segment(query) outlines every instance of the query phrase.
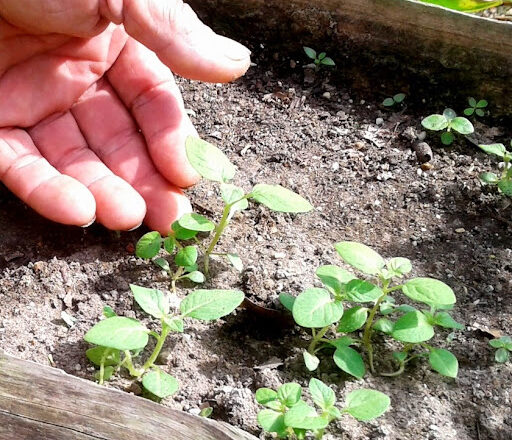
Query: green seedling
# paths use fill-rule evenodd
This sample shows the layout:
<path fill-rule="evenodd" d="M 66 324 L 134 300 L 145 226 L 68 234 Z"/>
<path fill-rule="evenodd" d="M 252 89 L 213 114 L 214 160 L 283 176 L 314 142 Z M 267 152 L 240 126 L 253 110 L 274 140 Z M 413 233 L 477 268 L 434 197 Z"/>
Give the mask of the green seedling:
<path fill-rule="evenodd" d="M 177 269 L 172 268 L 167 259 L 160 257 L 154 260 L 155 264 L 168 273 L 171 278 L 172 291 L 175 291 L 175 281 L 186 278 L 196 283 L 202 283 L 209 271 L 210 256 L 214 255 L 226 258 L 235 269 L 243 271 L 243 264 L 238 254 L 231 252 L 214 252 L 219 240 L 235 214 L 248 208 L 250 200 L 264 205 L 273 211 L 289 213 L 304 213 L 314 209 L 307 200 L 290 190 L 279 185 L 257 184 L 248 192 L 230 182 L 236 174 L 236 168 L 218 148 L 198 138 L 188 137 L 186 144 L 186 151 L 189 162 L 202 177 L 220 184 L 220 194 L 224 203 L 224 207 L 219 221 L 215 222 L 197 213 L 186 214 L 172 224 L 172 233 L 165 238 L 155 231 L 145 234 L 138 242 L 136 248 L 136 256 L 146 259 L 152 259 L 158 255 L 162 247 L 168 255 L 174 255 L 174 262 Z M 197 263 L 201 254 L 203 261 L 203 272 L 199 271 Z M 198 237 L 206 235 L 211 239 L 206 245 Z"/>
<path fill-rule="evenodd" d="M 318 54 L 315 50 L 309 47 L 303 47 L 304 51 L 308 57 L 312 60 L 313 60 L 314 65 L 317 70 L 322 66 L 335 66 L 335 62 L 329 57 L 327 57 L 325 52 L 322 52 Z"/>
<path fill-rule="evenodd" d="M 292 440 L 303 440 L 309 432 L 317 439 L 321 439 L 329 423 L 336 419 L 340 419 L 347 414 L 360 421 L 366 421 L 374 419 L 385 413 L 391 404 L 388 396 L 378 391 L 363 389 L 352 391 L 347 395 L 345 405 L 341 410 L 338 408 L 334 391 L 318 379 L 312 378 L 309 383 L 309 393 L 318 410 L 302 399 L 302 387 L 296 383 L 286 383 L 279 387 L 277 391 L 267 388 L 258 389 L 255 396 L 257 402 L 267 408 L 258 413 L 257 419 L 260 426 L 267 432 L 276 434 L 278 438 Z"/>
<path fill-rule="evenodd" d="M 482 100 L 476 101 L 476 99 L 472 97 L 471 96 L 468 100 L 469 107 L 464 110 L 464 114 L 467 116 L 471 116 L 474 114 L 481 117 L 485 116 L 485 111 L 482 109 L 484 109 L 488 106 L 488 102 L 486 100 Z"/>
<path fill-rule="evenodd" d="M 421 123 L 424 128 L 434 131 L 444 131 L 441 135 L 441 140 L 444 145 L 451 145 L 455 139 L 454 131 L 465 136 L 474 132 L 473 124 L 466 118 L 457 116 L 454 110 L 448 108 L 444 110 L 443 115 L 437 114 L 431 115 L 423 119 Z"/>
<path fill-rule="evenodd" d="M 396 104 L 402 104 L 406 96 L 404 93 L 400 93 L 398 94 L 397 94 L 392 97 L 385 98 L 383 102 L 382 103 L 383 106 L 387 107 L 391 107 L 395 105 Z"/>
<path fill-rule="evenodd" d="M 95 376 L 100 384 L 109 379 L 122 368 L 126 369 L 131 376 L 141 380 L 143 387 L 156 398 L 162 399 L 175 393 L 179 386 L 176 379 L 156 366 L 155 362 L 161 351 L 170 332 L 183 333 L 186 318 L 208 321 L 216 320 L 230 313 L 240 305 L 245 296 L 241 291 L 223 290 L 195 290 L 181 301 L 178 314 L 170 311 L 169 298 L 159 290 L 130 285 L 135 301 L 146 314 L 159 321 L 161 328 L 160 332 L 148 329 L 145 325 L 136 319 L 118 316 L 110 307 L 105 307 L 103 313 L 106 318 L 94 326 L 85 334 L 84 340 L 95 346 L 86 351 L 87 358 L 99 368 Z M 153 337 L 156 342 L 154 349 L 142 365 L 136 366 L 133 359 L 142 354 L 149 341 L 149 337 Z"/>
<path fill-rule="evenodd" d="M 510 197 L 512 197 L 512 166 L 511 162 L 512 158 L 512 152 L 506 150 L 505 146 L 499 143 L 498 144 L 480 145 L 479 146 L 483 151 L 490 155 L 494 155 L 503 160 L 503 169 L 499 178 L 495 173 L 489 172 L 485 172 L 479 175 L 480 179 L 483 183 L 497 186 L 501 192 Z M 512 140 L 511 142 L 511 148 L 512 146 Z"/>
<path fill-rule="evenodd" d="M 435 348 L 427 343 L 434 335 L 436 327 L 463 329 L 451 316 L 447 310 L 451 309 L 456 301 L 455 295 L 449 286 L 438 280 L 430 278 L 414 278 L 401 282 L 397 282 L 412 270 L 411 261 L 405 258 L 393 258 L 386 261 L 376 252 L 363 244 L 355 242 L 340 242 L 334 246 L 344 262 L 371 278 L 367 279 L 358 279 L 355 274 L 343 268 L 333 265 L 320 266 L 315 272 L 325 288 L 309 288 L 296 297 L 286 294 L 280 294 L 281 303 L 292 312 L 295 322 L 300 326 L 311 329 L 312 335 L 308 348 L 303 353 L 305 364 L 311 372 L 319 366 L 318 352 L 325 349 L 334 350 L 333 360 L 340 369 L 357 378 L 362 378 L 367 370 L 362 356 L 352 345 L 365 350 L 370 370 L 375 373 L 374 362 L 373 335 L 376 330 L 402 344 L 401 350 L 393 354 L 393 358 L 398 365 L 396 372 L 380 374 L 390 376 L 402 374 L 407 363 L 419 357 L 428 357 L 431 367 L 440 374 L 450 377 L 456 377 L 458 370 L 458 361 L 449 350 Z M 397 305 L 393 295 L 400 290 L 410 299 L 429 308 L 422 310 L 406 304 Z M 345 309 L 344 303 L 348 303 L 349 308 Z M 355 334 L 362 331 L 362 336 Z"/>
<path fill-rule="evenodd" d="M 504 363 L 508 361 L 510 357 L 510 353 L 512 352 L 512 338 L 509 336 L 502 336 L 502 337 L 490 340 L 489 343 L 490 346 L 497 349 L 495 353 L 495 361 L 499 363 Z"/>

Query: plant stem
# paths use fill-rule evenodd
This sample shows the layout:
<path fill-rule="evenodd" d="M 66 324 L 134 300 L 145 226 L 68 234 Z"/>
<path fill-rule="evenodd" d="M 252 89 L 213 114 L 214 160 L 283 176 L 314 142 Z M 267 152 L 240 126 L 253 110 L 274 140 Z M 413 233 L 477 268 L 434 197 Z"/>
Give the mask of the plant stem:
<path fill-rule="evenodd" d="M 400 365 L 399 369 L 397 371 L 390 373 L 380 373 L 381 376 L 392 377 L 398 376 L 404 372 L 405 362 L 401 362 Z"/>
<path fill-rule="evenodd" d="M 160 353 L 162 349 L 166 339 L 170 331 L 170 327 L 163 323 L 162 328 L 162 334 L 157 338 L 157 342 L 152 354 L 144 364 L 142 368 L 145 371 L 149 369 L 154 363 Z"/>
<path fill-rule="evenodd" d="M 231 210 L 232 204 L 226 204 L 224 208 L 222 216 L 220 221 L 216 228 L 216 232 L 210 244 L 205 252 L 204 261 L 204 269 L 206 276 L 209 272 L 209 258 L 213 251 L 221 236 L 229 222 L 229 215 Z"/>
<path fill-rule="evenodd" d="M 320 342 L 323 337 L 327 332 L 330 328 L 330 326 L 326 326 L 319 331 L 317 333 L 315 329 L 311 329 L 313 330 L 313 338 L 310 343 L 308 347 L 308 351 L 310 354 L 314 354 L 315 352 L 316 345 Z"/>
<path fill-rule="evenodd" d="M 184 272 L 184 268 L 180 266 L 172 276 L 171 283 L 171 289 L 174 295 L 178 294 L 177 293 L 176 286 L 176 282 L 183 273 Z"/>
<path fill-rule="evenodd" d="M 131 354 L 129 350 L 125 350 L 124 353 L 125 354 L 125 358 L 123 362 L 131 375 L 136 377 L 140 377 L 143 373 L 145 371 L 141 371 L 135 368 L 133 364 Z"/>

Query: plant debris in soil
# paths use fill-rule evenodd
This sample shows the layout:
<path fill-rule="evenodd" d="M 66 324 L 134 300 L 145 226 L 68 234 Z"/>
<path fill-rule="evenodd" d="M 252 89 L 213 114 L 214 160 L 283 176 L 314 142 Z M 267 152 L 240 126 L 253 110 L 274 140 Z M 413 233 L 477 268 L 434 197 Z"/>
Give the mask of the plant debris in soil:
<path fill-rule="evenodd" d="M 235 183 L 243 187 L 261 182 L 280 184 L 308 198 L 317 209 L 308 215 L 277 214 L 257 205 L 236 216 L 219 245 L 238 252 L 246 267 L 241 275 L 219 259 L 211 262 L 212 275 L 205 288 L 237 288 L 244 291 L 249 302 L 235 314 L 213 323 L 192 322 L 185 334 L 171 337 L 157 361 L 180 381 L 180 391 L 162 404 L 196 414 L 207 405 L 213 407 L 213 418 L 225 420 L 257 435 L 255 391 L 259 387 L 277 388 L 282 383 L 296 381 L 305 386 L 312 375 L 333 386 L 340 402 L 349 391 L 365 387 L 381 391 L 391 396 L 392 410 L 373 422 L 361 423 L 349 418 L 336 422 L 325 439 L 378 439 L 509 440 L 512 436 L 512 364 L 496 364 L 488 341 L 497 335 L 512 335 L 512 277 L 509 200 L 481 186 L 478 175 L 495 167 L 495 161 L 461 138 L 451 147 L 441 147 L 434 136 L 427 136 L 433 158 L 423 165 L 414 152 L 422 114 L 409 114 L 406 107 L 394 112 L 381 107 L 382 96 L 363 99 L 330 84 L 328 71 L 305 74 L 302 68 L 292 62 L 286 76 L 273 57 L 257 56 L 257 64 L 242 80 L 230 85 L 205 84 L 179 80 L 191 118 L 203 138 L 223 149 L 239 169 Z M 133 246 L 144 230 L 117 235 L 96 225 L 86 229 L 58 226 L 38 217 L 4 189 L 0 191 L 0 347 L 15 356 L 53 365 L 79 377 L 92 379 L 94 370 L 85 357 L 84 333 L 100 319 L 103 305 L 109 305 L 120 315 L 142 318 L 129 290 L 129 282 L 170 292 L 167 278 L 153 265 L 133 256 Z M 408 366 L 402 377 L 390 378 L 368 375 L 360 382 L 344 374 L 325 356 L 315 374 L 304 369 L 301 352 L 306 344 L 305 334 L 291 323 L 277 300 L 280 292 L 295 294 L 318 283 L 313 273 L 321 264 L 341 264 L 332 245 L 341 240 L 360 241 L 374 248 L 384 257 L 401 256 L 412 260 L 416 276 L 431 276 L 451 285 L 457 296 L 454 318 L 467 326 L 450 343 L 444 333 L 436 337 L 436 345 L 448 347 L 459 358 L 460 370 L 456 380 L 441 377 L 422 362 Z M 216 216 L 221 206 L 215 185 L 203 181 L 189 192 L 196 212 Z M 509 134 L 503 129 L 479 123 L 475 125 L 483 140 L 503 141 Z M 107 384 L 140 395 L 142 388 L 123 376 Z M 181 283 L 179 293 L 182 298 L 193 286 Z M 170 298 L 175 307 L 180 298 Z"/>

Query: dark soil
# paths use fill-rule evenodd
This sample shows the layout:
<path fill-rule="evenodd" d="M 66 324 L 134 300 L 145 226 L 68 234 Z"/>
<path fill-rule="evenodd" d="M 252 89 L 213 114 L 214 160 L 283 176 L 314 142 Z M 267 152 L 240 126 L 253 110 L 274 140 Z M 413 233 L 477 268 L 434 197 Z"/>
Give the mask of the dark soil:
<path fill-rule="evenodd" d="M 316 375 L 334 387 L 340 400 L 351 390 L 366 387 L 384 391 L 392 398 L 392 409 L 376 422 L 360 423 L 348 417 L 335 424 L 326 439 L 364 439 L 509 440 L 512 436 L 512 364 L 495 364 L 488 342 L 493 334 L 512 334 L 512 275 L 509 201 L 479 183 L 478 173 L 496 168 L 497 162 L 477 150 L 471 143 L 459 138 L 455 146 L 441 148 L 434 134 L 426 138 L 435 151 L 430 170 L 420 164 L 405 133 L 420 128 L 421 114 L 409 114 L 406 107 L 387 112 L 379 105 L 383 97 L 377 92 L 370 103 L 330 84 L 329 72 L 304 74 L 304 69 L 277 54 L 256 58 L 256 65 L 243 80 L 231 85 L 209 85 L 180 81 L 194 123 L 205 139 L 220 146 L 239 168 L 237 183 L 247 188 L 258 182 L 282 184 L 307 197 L 317 210 L 307 215 L 278 215 L 256 205 L 236 217 L 221 244 L 223 250 L 237 250 L 246 265 L 241 275 L 220 260 L 214 261 L 210 287 L 242 289 L 253 303 L 281 311 L 277 298 L 280 291 L 296 294 L 318 282 L 313 274 L 320 264 L 342 264 L 331 245 L 342 240 L 362 241 L 387 257 L 402 256 L 413 260 L 413 276 L 433 276 L 451 285 L 458 298 L 453 317 L 467 326 L 448 343 L 448 332 L 440 332 L 433 343 L 453 350 L 460 362 L 459 376 L 456 380 L 439 377 L 424 361 L 409 366 L 401 377 L 389 378 L 369 374 L 358 382 L 336 369 L 326 355 Z M 61 368 L 74 375 L 92 379 L 94 370 L 85 357 L 84 333 L 99 320 L 105 303 L 124 316 L 141 316 L 130 295 L 129 282 L 168 291 L 168 281 L 154 265 L 133 257 L 133 245 L 144 230 L 117 235 L 96 225 L 86 229 L 59 226 L 43 220 L 4 190 L 0 190 L 0 347 L 13 355 Z M 312 375 L 303 367 L 301 351 L 307 344 L 306 332 L 291 325 L 281 313 L 262 314 L 250 307 L 211 325 L 190 321 L 185 333 L 171 338 L 160 360 L 181 383 L 180 393 L 162 403 L 197 414 L 202 404 L 214 407 L 213 415 L 258 435 L 254 391 L 261 386 L 274 388 L 287 381 L 298 381 L 305 385 Z M 202 183 L 189 192 L 197 212 L 218 216 L 220 204 L 215 185 Z M 505 140 L 510 133 L 478 122 L 477 131 L 488 140 Z M 123 377 L 109 384 L 139 394 L 141 389 Z M 380 370 L 391 369 L 385 344 L 378 344 Z M 71 329 L 61 319 L 64 310 L 78 321 Z M 184 296 L 192 286 L 181 286 L 178 295 Z"/>

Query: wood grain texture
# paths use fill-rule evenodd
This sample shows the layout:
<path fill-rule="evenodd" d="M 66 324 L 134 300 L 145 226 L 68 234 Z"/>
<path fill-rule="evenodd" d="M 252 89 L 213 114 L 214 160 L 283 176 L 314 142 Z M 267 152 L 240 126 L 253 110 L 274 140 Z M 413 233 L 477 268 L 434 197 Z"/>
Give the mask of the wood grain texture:
<path fill-rule="evenodd" d="M 143 439 L 166 440 L 257 440 L 253 436 L 227 424 L 213 421 L 171 409 L 142 398 L 118 391 L 99 386 L 94 383 L 68 375 L 60 370 L 17 359 L 0 351 L 0 440 L 91 440 L 96 439 L 107 440 L 138 440 Z"/>

